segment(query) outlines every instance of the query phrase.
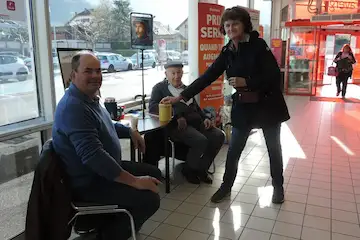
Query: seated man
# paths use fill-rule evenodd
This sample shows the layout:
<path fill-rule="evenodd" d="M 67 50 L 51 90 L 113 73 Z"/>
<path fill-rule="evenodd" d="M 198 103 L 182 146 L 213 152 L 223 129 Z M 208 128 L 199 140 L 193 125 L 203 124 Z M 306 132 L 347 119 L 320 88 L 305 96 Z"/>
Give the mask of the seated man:
<path fill-rule="evenodd" d="M 160 171 L 153 166 L 126 161 L 122 161 L 121 148 L 118 138 L 129 137 L 143 152 L 145 147 L 143 139 L 138 132 L 120 124 L 112 122 L 109 114 L 104 107 L 100 105 L 99 99 L 96 95 L 102 83 L 102 76 L 100 63 L 96 56 L 86 50 L 73 56 L 71 64 L 72 69 L 70 86 L 58 104 L 55 114 L 55 120 L 52 133 L 54 149 L 63 161 L 70 179 L 70 183 L 74 201 L 104 204 L 115 204 L 130 211 L 134 218 L 136 230 L 140 229 L 143 223 L 158 210 L 160 202 L 157 185 L 160 183 L 161 175 Z M 131 236 L 128 218 L 123 215 L 115 216 L 117 221 L 111 221 L 111 225 L 105 223 L 100 230 L 101 239 L 127 239 Z"/>
<path fill-rule="evenodd" d="M 207 172 L 214 159 L 220 150 L 224 142 L 225 137 L 223 132 L 219 129 L 214 127 L 213 122 L 209 119 L 205 115 L 198 105 L 194 98 L 186 102 L 182 101 L 173 106 L 174 117 L 176 118 L 177 122 L 175 127 L 170 126 L 170 136 L 172 140 L 186 144 L 190 148 L 187 155 L 186 164 L 182 172 L 185 177 L 190 183 L 197 184 L 203 182 L 211 184 L 212 180 Z M 175 62 L 171 62 L 165 65 L 165 73 L 166 77 L 165 80 L 155 85 L 153 88 L 149 105 L 149 112 L 151 113 L 158 114 L 159 108 L 159 104 L 164 97 L 171 96 L 179 96 L 180 94 L 186 86 L 182 83 L 183 67 L 182 63 Z"/>

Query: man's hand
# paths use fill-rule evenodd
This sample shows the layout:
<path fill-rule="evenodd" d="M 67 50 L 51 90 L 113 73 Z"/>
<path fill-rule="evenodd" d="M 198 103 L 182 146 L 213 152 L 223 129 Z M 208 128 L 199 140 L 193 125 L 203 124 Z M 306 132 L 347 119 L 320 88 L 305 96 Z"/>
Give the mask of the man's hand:
<path fill-rule="evenodd" d="M 204 122 L 205 128 L 206 130 L 212 128 L 214 126 L 213 122 L 209 119 L 205 119 Z"/>
<path fill-rule="evenodd" d="M 246 79 L 241 77 L 231 77 L 227 80 L 229 81 L 229 85 L 233 86 L 234 88 L 245 87 L 247 86 L 246 81 Z"/>
<path fill-rule="evenodd" d="M 180 96 L 176 97 L 168 96 L 164 98 L 159 102 L 162 104 L 173 104 L 178 102 L 182 100 L 182 97 Z"/>
<path fill-rule="evenodd" d="M 178 130 L 181 131 L 185 130 L 187 126 L 187 123 L 185 118 L 183 117 L 177 119 L 178 126 Z"/>
<path fill-rule="evenodd" d="M 161 184 L 161 182 L 157 179 L 153 177 L 149 176 L 144 176 L 140 177 L 137 177 L 135 183 L 134 182 L 134 187 L 140 190 L 149 190 L 155 193 L 159 193 L 159 189 L 157 185 Z"/>
<path fill-rule="evenodd" d="M 133 142 L 135 149 L 139 149 L 142 153 L 145 153 L 145 142 L 143 138 L 139 133 L 137 130 L 131 130 L 131 139 Z"/>

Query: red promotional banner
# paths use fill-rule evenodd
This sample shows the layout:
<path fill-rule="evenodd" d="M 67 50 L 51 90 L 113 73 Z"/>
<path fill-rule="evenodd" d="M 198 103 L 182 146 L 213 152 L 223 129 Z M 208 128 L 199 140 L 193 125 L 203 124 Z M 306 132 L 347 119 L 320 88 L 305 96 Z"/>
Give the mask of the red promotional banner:
<path fill-rule="evenodd" d="M 271 48 L 274 55 L 280 67 L 281 64 L 282 50 L 282 39 L 271 39 Z"/>
<path fill-rule="evenodd" d="M 214 61 L 217 57 L 221 51 L 224 45 L 224 37 L 220 31 L 220 24 L 221 16 L 224 10 L 224 6 L 214 4 L 202 3 L 198 3 L 198 16 L 199 36 L 198 34 L 199 42 L 199 46 L 198 50 L 199 54 L 199 75 L 203 74 L 206 70 Z M 220 109 L 224 102 L 223 91 L 223 76 L 220 77 L 203 91 L 200 94 L 200 104 L 201 108 L 207 108 L 214 111 L 218 113 Z"/>

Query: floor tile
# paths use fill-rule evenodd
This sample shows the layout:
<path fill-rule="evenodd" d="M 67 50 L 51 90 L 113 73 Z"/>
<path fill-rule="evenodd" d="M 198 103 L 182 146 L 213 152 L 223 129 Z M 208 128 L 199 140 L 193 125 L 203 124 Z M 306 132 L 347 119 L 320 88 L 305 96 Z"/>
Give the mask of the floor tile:
<path fill-rule="evenodd" d="M 307 204 L 317 206 L 330 208 L 331 204 L 331 200 L 332 199 L 328 198 L 313 196 L 309 195 L 307 200 Z"/>
<path fill-rule="evenodd" d="M 237 225 L 241 226 L 245 226 L 248 221 L 250 217 L 250 216 L 245 214 L 241 214 L 241 212 L 236 210 L 237 209 L 229 209 L 223 216 L 220 221 L 225 223 Z"/>
<path fill-rule="evenodd" d="M 298 239 L 287 237 L 279 235 L 273 234 L 272 233 L 270 240 L 298 240 Z"/>
<path fill-rule="evenodd" d="M 330 219 L 313 216 L 305 215 L 304 217 L 304 221 L 303 226 L 313 228 L 329 231 L 330 231 L 331 227 L 331 221 Z"/>
<path fill-rule="evenodd" d="M 298 239 L 300 238 L 301 234 L 302 227 L 297 225 L 286 223 L 280 222 L 276 222 L 273 231 L 273 233 L 279 235 L 287 237 L 290 237 Z"/>
<path fill-rule="evenodd" d="M 189 203 L 185 203 L 185 202 L 181 204 L 175 211 L 179 213 L 187 214 L 195 216 L 202 210 L 203 206 L 195 204 Z"/>
<path fill-rule="evenodd" d="M 194 231 L 188 230 L 186 229 L 185 231 L 181 233 L 181 234 L 177 240 L 188 240 L 192 239 L 197 240 L 206 240 L 208 239 L 210 235 Z"/>
<path fill-rule="evenodd" d="M 214 229 L 213 224 L 214 221 L 212 220 L 205 219 L 197 217 L 195 217 L 187 228 L 188 229 L 199 232 L 207 234 L 211 234 L 212 233 Z"/>
<path fill-rule="evenodd" d="M 304 214 L 305 210 L 305 206 L 306 206 L 305 204 L 292 202 L 288 201 L 286 201 L 282 204 L 281 209 L 282 210 L 293 212 Z"/>
<path fill-rule="evenodd" d="M 315 240 L 313 239 L 320 240 L 331 240 L 331 234 L 329 231 L 325 231 L 317 229 L 307 227 L 303 227 L 301 237 L 302 240 Z"/>
<path fill-rule="evenodd" d="M 308 215 L 321 217 L 324 218 L 331 218 L 331 209 L 329 208 L 317 206 L 311 205 L 306 205 L 306 209 L 305 213 Z"/>
<path fill-rule="evenodd" d="M 299 213 L 290 212 L 281 210 L 278 215 L 276 220 L 282 222 L 298 225 L 302 226 L 303 222 L 304 215 Z"/>
<path fill-rule="evenodd" d="M 181 201 L 175 200 L 164 198 L 161 201 L 160 208 L 164 210 L 173 211 L 181 205 L 182 203 Z"/>
<path fill-rule="evenodd" d="M 334 200 L 333 198 L 332 203 L 332 208 L 340 210 L 352 212 L 356 213 L 357 211 L 357 207 L 355 203 L 345 202 L 346 201 Z"/>
<path fill-rule="evenodd" d="M 174 239 L 178 238 L 183 231 L 185 229 L 178 227 L 173 226 L 166 224 L 162 224 L 152 232 L 151 236 L 154 237 L 164 240 L 167 240 Z"/>
<path fill-rule="evenodd" d="M 248 228 L 262 231 L 271 233 L 275 223 L 275 221 L 273 220 L 262 218 L 251 216 L 253 217 L 250 217 L 246 225 L 246 228 Z"/>
<path fill-rule="evenodd" d="M 355 224 L 347 223 L 334 220 L 332 220 L 332 232 L 334 233 L 338 233 L 351 236 L 358 237 L 360 236 L 360 230 L 359 225 Z"/>
<path fill-rule="evenodd" d="M 332 240 L 360 240 L 360 235 L 359 238 L 345 235 L 336 233 L 332 233 Z"/>
<path fill-rule="evenodd" d="M 261 208 L 260 206 L 257 206 L 252 213 L 252 216 L 260 217 L 263 218 L 276 220 L 277 216 L 280 210 L 272 208 L 268 207 Z"/>
<path fill-rule="evenodd" d="M 150 219 L 154 221 L 161 222 L 165 220 L 171 213 L 171 211 L 164 210 L 162 209 L 158 209 L 158 210 Z"/>
<path fill-rule="evenodd" d="M 357 213 L 350 212 L 334 209 L 332 209 L 332 219 L 336 220 L 350 223 L 359 224 L 358 215 Z"/>
<path fill-rule="evenodd" d="M 210 197 L 206 195 L 192 194 L 185 200 L 185 202 L 192 203 L 200 205 L 205 205 L 210 199 Z"/>
<path fill-rule="evenodd" d="M 221 222 L 217 223 L 214 223 L 214 230 L 212 233 L 212 235 L 222 237 L 228 239 L 234 240 L 238 240 L 243 230 L 243 227 L 241 227 L 238 225 L 229 224 Z"/>
<path fill-rule="evenodd" d="M 160 223 L 155 221 L 149 220 L 145 222 L 139 232 L 142 234 L 146 235 L 150 235 L 160 224 Z"/>
<path fill-rule="evenodd" d="M 192 220 L 193 220 L 194 216 L 183 214 L 175 212 L 170 215 L 169 216 L 164 222 L 164 223 L 175 226 L 179 227 L 186 228 Z"/>
<path fill-rule="evenodd" d="M 199 212 L 200 213 L 196 216 L 198 217 L 207 219 L 211 220 L 215 220 L 216 218 L 220 218 L 220 220 L 225 213 L 227 211 L 219 208 L 205 207 Z"/>
<path fill-rule="evenodd" d="M 240 240 L 255 240 L 253 239 L 260 240 L 269 240 L 270 238 L 270 233 L 267 233 L 251 229 L 249 229 L 245 228 L 242 233 L 239 239 Z"/>
<path fill-rule="evenodd" d="M 231 209 L 240 209 L 241 213 L 244 214 L 251 215 L 253 213 L 255 206 L 255 204 L 239 202 L 235 201 L 231 203 L 230 208 Z"/>
<path fill-rule="evenodd" d="M 255 204 L 257 202 L 259 197 L 256 195 L 251 194 L 243 193 L 240 192 L 235 199 L 235 201 L 243 202 L 246 203 Z"/>

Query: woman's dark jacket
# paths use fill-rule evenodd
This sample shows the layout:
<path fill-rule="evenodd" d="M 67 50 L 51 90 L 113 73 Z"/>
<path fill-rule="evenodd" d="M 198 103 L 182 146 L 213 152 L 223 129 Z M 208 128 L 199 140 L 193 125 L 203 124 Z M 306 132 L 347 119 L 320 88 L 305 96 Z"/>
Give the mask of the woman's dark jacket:
<path fill-rule="evenodd" d="M 349 56 L 353 57 L 352 58 L 352 59 L 347 58 L 341 59 L 342 53 L 344 52 L 339 52 L 336 56 L 334 60 L 334 61 L 337 65 L 336 66 L 338 72 L 341 73 L 349 74 L 351 75 L 353 70 L 353 66 L 352 65 L 356 63 L 356 60 L 352 52 L 349 52 Z"/>
<path fill-rule="evenodd" d="M 286 121 L 291 118 L 281 90 L 281 79 L 280 70 L 277 62 L 271 51 L 264 40 L 260 38 L 258 32 L 254 31 L 250 35 L 249 41 L 240 42 L 237 51 L 232 49 L 230 41 L 222 50 L 218 57 L 205 73 L 186 88 L 181 94 L 184 100 L 190 99 L 207 87 L 226 71 L 227 77 L 242 77 L 246 79 L 247 89 L 239 89 L 232 95 L 233 103 L 231 115 L 232 125 L 235 127 L 266 127 Z M 238 100 L 242 91 L 258 92 L 260 99 L 257 103 L 244 103 Z"/>

